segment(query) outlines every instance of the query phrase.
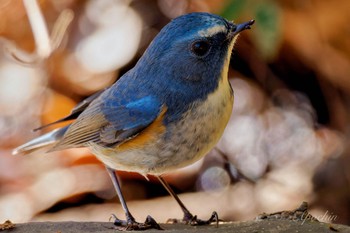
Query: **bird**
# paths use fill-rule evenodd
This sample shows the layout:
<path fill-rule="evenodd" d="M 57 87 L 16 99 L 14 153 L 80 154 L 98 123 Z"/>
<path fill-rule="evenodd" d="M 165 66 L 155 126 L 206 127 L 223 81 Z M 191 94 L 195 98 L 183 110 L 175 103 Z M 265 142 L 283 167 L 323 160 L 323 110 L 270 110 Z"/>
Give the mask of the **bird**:
<path fill-rule="evenodd" d="M 72 120 L 74 121 L 65 126 L 46 133 L 14 149 L 12 154 L 29 154 L 43 148 L 50 152 L 73 148 L 87 147 L 104 164 L 113 184 L 125 213 L 126 220 L 121 220 L 115 216 L 114 225 L 130 230 L 142 230 L 152 228 L 161 229 L 159 225 L 152 217 L 147 216 L 145 223 L 137 222 L 130 212 L 124 198 L 116 171 L 135 172 L 145 176 L 152 175 L 158 178 L 160 182 L 179 204 L 184 214 L 183 221 L 195 225 L 209 224 L 218 220 L 215 210 L 209 220 L 200 220 L 188 210 L 166 181 L 163 176 L 175 170 L 191 164 L 200 159 L 214 147 L 220 138 L 230 118 L 233 106 L 234 97 L 232 88 L 228 79 L 228 72 L 232 51 L 239 33 L 254 24 L 254 20 L 237 24 L 213 13 L 197 12 L 183 15 L 171 20 L 157 35 L 134 66 L 109 87 L 87 98 L 73 108 L 69 115 L 49 125 Z M 34 130 L 40 130 L 48 126 L 46 125 Z"/>

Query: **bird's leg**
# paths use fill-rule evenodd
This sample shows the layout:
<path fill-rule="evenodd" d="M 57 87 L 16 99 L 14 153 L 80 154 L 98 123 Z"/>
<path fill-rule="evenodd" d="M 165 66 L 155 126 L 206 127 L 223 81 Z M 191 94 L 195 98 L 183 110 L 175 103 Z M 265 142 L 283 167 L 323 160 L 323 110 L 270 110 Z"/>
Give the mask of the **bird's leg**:
<path fill-rule="evenodd" d="M 121 188 L 119 183 L 118 178 L 114 169 L 107 167 L 106 168 L 106 169 L 111 179 L 121 204 L 126 216 L 126 220 L 122 220 L 118 219 L 115 215 L 112 215 L 114 219 L 114 224 L 118 227 L 122 228 L 122 230 L 138 230 L 155 229 L 162 230 L 162 229 L 158 224 L 151 216 L 147 216 L 147 217 L 144 223 L 138 223 L 132 215 L 129 210 L 127 206 L 123 195 L 121 191 Z"/>
<path fill-rule="evenodd" d="M 208 220 L 202 220 L 198 219 L 196 215 L 191 214 L 191 213 L 186 207 L 169 185 L 161 176 L 157 176 L 160 182 L 165 188 L 169 193 L 176 201 L 180 206 L 184 214 L 184 216 L 182 220 L 184 222 L 187 224 L 194 225 L 208 225 L 214 222 L 215 222 L 217 226 L 219 221 L 218 214 L 214 211 L 211 216 Z"/>

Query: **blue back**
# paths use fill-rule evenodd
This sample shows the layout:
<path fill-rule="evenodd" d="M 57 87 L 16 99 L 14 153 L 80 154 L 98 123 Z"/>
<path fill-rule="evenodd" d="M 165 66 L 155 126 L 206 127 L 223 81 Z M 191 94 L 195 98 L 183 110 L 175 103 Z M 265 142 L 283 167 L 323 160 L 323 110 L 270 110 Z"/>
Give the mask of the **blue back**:
<path fill-rule="evenodd" d="M 161 30 L 134 68 L 127 73 L 108 90 L 103 94 L 110 96 L 103 99 L 113 105 L 123 105 L 131 101 L 150 95 L 155 96 L 159 101 L 167 106 L 168 110 L 165 119 L 165 124 L 178 119 L 182 113 L 186 112 L 193 102 L 205 99 L 208 94 L 215 91 L 221 76 L 223 65 L 226 58 L 228 45 L 229 41 L 226 41 L 226 33 L 220 33 L 210 38 L 213 45 L 209 55 L 202 59 L 199 59 L 192 54 L 190 50 L 190 46 L 194 41 L 204 37 L 198 33 L 219 25 L 223 25 L 229 29 L 231 23 L 218 16 L 207 13 L 192 13 L 175 19 Z"/>
<path fill-rule="evenodd" d="M 180 120 L 184 113 L 190 110 L 196 102 L 205 101 L 208 95 L 216 91 L 223 74 L 223 67 L 226 62 L 229 46 L 232 41 L 233 24 L 218 16 L 206 13 L 193 13 L 176 18 L 163 28 L 150 45 L 133 69 L 126 73 L 113 85 L 93 100 L 71 125 L 60 142 L 53 149 L 59 149 L 83 146 L 92 142 L 113 147 L 136 135 L 155 121 L 159 116 L 162 120 L 162 126 Z M 198 41 L 208 46 L 204 55 L 195 52 Z"/>

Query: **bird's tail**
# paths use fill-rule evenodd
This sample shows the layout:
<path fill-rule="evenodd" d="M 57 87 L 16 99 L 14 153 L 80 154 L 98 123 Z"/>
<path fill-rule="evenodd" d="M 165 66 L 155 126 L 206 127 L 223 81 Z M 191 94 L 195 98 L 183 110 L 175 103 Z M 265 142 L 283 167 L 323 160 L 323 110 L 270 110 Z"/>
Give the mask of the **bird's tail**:
<path fill-rule="evenodd" d="M 13 155 L 21 154 L 26 155 L 38 150 L 47 148 L 54 145 L 55 143 L 61 139 L 67 130 L 69 126 L 70 125 L 67 126 L 62 128 L 56 129 L 43 135 L 36 138 L 14 149 L 12 152 Z"/>

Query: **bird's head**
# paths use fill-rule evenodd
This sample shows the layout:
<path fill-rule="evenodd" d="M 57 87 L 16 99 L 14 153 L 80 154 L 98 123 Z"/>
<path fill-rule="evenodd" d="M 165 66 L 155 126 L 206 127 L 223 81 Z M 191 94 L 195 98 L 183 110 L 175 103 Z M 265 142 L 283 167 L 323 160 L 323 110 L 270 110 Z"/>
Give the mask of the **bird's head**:
<path fill-rule="evenodd" d="M 183 91 L 188 93 L 195 90 L 201 92 L 203 96 L 215 90 L 220 79 L 227 75 L 227 68 L 231 55 L 232 48 L 235 42 L 236 36 L 242 31 L 249 28 L 254 22 L 253 20 L 238 25 L 219 16 L 208 13 L 190 13 L 174 19 L 160 31 L 144 54 L 139 63 L 136 67 L 142 67 L 144 73 L 150 75 L 155 83 L 162 85 L 163 82 L 167 82 L 167 87 L 170 87 L 179 92 Z M 201 93 L 196 92 L 196 96 L 201 98 Z"/>

